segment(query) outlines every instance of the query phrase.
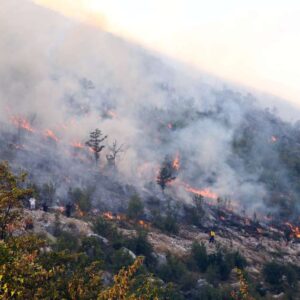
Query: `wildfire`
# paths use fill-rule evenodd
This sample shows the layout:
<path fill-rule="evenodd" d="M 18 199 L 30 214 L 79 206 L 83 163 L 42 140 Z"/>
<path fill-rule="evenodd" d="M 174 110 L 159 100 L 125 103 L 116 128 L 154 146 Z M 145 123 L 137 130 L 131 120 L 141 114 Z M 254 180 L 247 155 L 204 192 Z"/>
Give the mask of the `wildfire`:
<path fill-rule="evenodd" d="M 12 119 L 11 120 L 14 125 L 20 128 L 22 128 L 30 132 L 34 132 L 35 131 L 31 126 L 29 122 L 25 119 L 20 117 L 14 116 L 10 118 Z"/>
<path fill-rule="evenodd" d="M 119 220 L 117 221 L 124 220 L 125 218 L 125 217 L 121 215 L 116 214 L 115 216 L 112 212 L 105 212 L 101 215 L 106 219 L 111 220 Z"/>
<path fill-rule="evenodd" d="M 180 166 L 180 157 L 178 152 L 175 158 L 172 163 L 172 167 L 177 171 L 179 170 Z"/>
<path fill-rule="evenodd" d="M 298 226 L 295 226 L 290 223 L 287 222 L 286 225 L 289 226 L 289 227 L 296 238 L 300 238 L 300 230 Z"/>
<path fill-rule="evenodd" d="M 263 232 L 263 230 L 262 229 L 257 227 L 256 229 L 259 234 L 262 234 Z"/>
<path fill-rule="evenodd" d="M 58 206 L 57 205 L 56 210 L 63 214 L 65 210 L 66 209 L 62 206 Z"/>
<path fill-rule="evenodd" d="M 109 116 L 111 118 L 116 118 L 117 117 L 117 113 L 115 111 L 109 110 L 106 112 L 107 116 Z"/>
<path fill-rule="evenodd" d="M 271 141 L 270 139 L 271 143 L 273 143 L 277 142 L 278 138 L 275 136 L 271 136 Z"/>
<path fill-rule="evenodd" d="M 78 204 L 75 204 L 75 206 L 76 212 L 79 217 L 83 217 L 84 216 L 84 212 L 80 209 Z"/>
<path fill-rule="evenodd" d="M 84 147 L 84 145 L 82 143 L 78 142 L 74 142 L 70 145 L 73 147 L 79 149 L 83 149 Z"/>
<path fill-rule="evenodd" d="M 57 136 L 56 136 L 52 130 L 48 129 L 45 131 L 45 136 L 55 141 L 55 142 L 59 142 L 59 140 Z"/>
<path fill-rule="evenodd" d="M 202 189 L 197 189 L 192 187 L 186 183 L 181 183 L 183 184 L 186 191 L 206 198 L 214 199 L 214 200 L 218 199 L 218 195 L 215 193 L 211 191 L 207 188 L 200 190 Z"/>
<path fill-rule="evenodd" d="M 149 228 L 150 226 L 151 225 L 142 220 L 139 220 L 138 223 L 141 227 L 145 228 Z"/>

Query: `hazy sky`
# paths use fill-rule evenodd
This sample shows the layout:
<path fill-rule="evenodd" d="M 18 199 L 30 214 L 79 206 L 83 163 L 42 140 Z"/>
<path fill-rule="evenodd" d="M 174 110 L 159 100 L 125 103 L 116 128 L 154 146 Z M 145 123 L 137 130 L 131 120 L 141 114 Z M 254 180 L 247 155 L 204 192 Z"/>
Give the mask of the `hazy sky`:
<path fill-rule="evenodd" d="M 284 97 L 300 105 L 300 0 L 254 0 L 248 1 L 230 0 L 123 0 L 34 0 L 34 2 L 48 6 L 65 14 L 94 24 L 151 48 L 175 57 L 224 78 L 228 79 Z"/>

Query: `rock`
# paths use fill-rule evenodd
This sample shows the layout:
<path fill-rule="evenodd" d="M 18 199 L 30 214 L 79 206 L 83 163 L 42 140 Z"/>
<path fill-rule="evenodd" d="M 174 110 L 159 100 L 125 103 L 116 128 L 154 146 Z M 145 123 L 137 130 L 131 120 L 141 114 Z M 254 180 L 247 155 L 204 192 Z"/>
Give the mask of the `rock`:
<path fill-rule="evenodd" d="M 157 262 L 157 263 L 159 266 L 164 265 L 167 263 L 166 254 L 162 253 L 154 253 L 154 257 L 156 258 Z"/>
<path fill-rule="evenodd" d="M 282 291 L 281 293 L 277 295 L 273 295 L 272 298 L 275 299 L 284 299 L 285 295 Z"/>
<path fill-rule="evenodd" d="M 137 256 L 129 249 L 124 247 L 122 247 L 122 251 L 125 252 L 126 252 L 131 256 L 133 260 L 135 260 Z"/>
<path fill-rule="evenodd" d="M 196 287 L 200 289 L 201 288 L 208 285 L 208 281 L 207 283 L 206 279 L 202 278 L 199 278 L 196 284 Z"/>
<path fill-rule="evenodd" d="M 109 243 L 108 239 L 106 239 L 106 238 L 94 233 L 90 233 L 89 235 L 88 233 L 88 237 L 94 237 L 98 239 L 106 245 L 110 244 Z"/>

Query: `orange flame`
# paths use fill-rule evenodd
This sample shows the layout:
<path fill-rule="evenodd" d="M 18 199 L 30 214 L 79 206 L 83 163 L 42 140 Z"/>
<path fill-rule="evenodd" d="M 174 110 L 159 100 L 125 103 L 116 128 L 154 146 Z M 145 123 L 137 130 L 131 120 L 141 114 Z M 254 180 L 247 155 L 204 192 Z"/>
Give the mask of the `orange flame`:
<path fill-rule="evenodd" d="M 30 132 L 34 132 L 35 131 L 31 126 L 29 122 L 25 119 L 20 117 L 14 116 L 12 116 L 11 119 L 12 123 L 16 126 L 24 129 Z"/>
<path fill-rule="evenodd" d="M 150 226 L 150 224 L 145 222 L 146 221 L 140 220 L 139 219 L 138 223 L 141 227 L 145 228 L 149 228 Z"/>
<path fill-rule="evenodd" d="M 57 136 L 56 136 L 52 130 L 48 129 L 45 131 L 45 136 L 55 141 L 55 142 L 59 142 L 59 140 Z"/>
<path fill-rule="evenodd" d="M 74 142 L 70 145 L 75 148 L 82 149 L 84 148 L 84 145 L 82 143 L 78 142 Z"/>
<path fill-rule="evenodd" d="M 186 191 L 197 195 L 216 200 L 218 197 L 219 196 L 215 193 L 211 191 L 207 188 L 200 190 L 202 189 L 197 189 L 192 187 L 186 183 L 181 183 L 183 184 Z"/>
<path fill-rule="evenodd" d="M 115 111 L 109 110 L 106 112 L 107 116 L 109 116 L 111 118 L 116 118 L 117 117 L 117 113 Z"/>
<path fill-rule="evenodd" d="M 290 223 L 286 222 L 286 226 L 287 224 L 290 228 L 292 232 L 296 238 L 300 238 L 300 230 L 298 226 L 295 226 Z"/>
<path fill-rule="evenodd" d="M 173 159 L 172 167 L 177 171 L 179 170 L 180 166 L 180 157 L 178 152 L 177 154 L 174 160 Z"/>
<path fill-rule="evenodd" d="M 75 204 L 75 206 L 76 212 L 79 217 L 83 217 L 84 216 L 84 212 L 80 209 L 78 204 Z"/>
<path fill-rule="evenodd" d="M 114 218 L 113 214 L 110 212 L 105 212 L 104 214 L 103 212 L 103 217 L 110 220 L 113 220 Z"/>

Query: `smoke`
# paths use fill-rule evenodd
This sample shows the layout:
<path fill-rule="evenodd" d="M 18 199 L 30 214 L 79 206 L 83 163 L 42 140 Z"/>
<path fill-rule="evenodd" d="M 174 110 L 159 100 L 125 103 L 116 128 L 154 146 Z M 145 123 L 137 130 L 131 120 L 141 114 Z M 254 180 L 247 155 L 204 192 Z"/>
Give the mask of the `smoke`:
<path fill-rule="evenodd" d="M 250 155 L 257 163 L 257 170 L 249 173 L 242 158 L 233 153 L 233 142 L 249 114 L 260 110 L 261 104 L 256 104 L 254 97 L 241 88 L 232 87 L 205 74 L 196 72 L 158 55 L 153 54 L 137 46 L 98 29 L 72 21 L 26 1 L 3 0 L 0 10 L 0 83 L 1 158 L 10 160 L 14 166 L 26 168 L 32 176 L 34 181 L 40 184 L 55 182 L 58 197 L 65 198 L 69 187 L 95 185 L 97 190 L 93 201 L 109 206 L 123 202 L 122 196 L 132 193 L 131 185 L 142 192 L 149 183 L 154 182 L 161 164 L 167 156 L 175 157 L 178 152 L 180 156 L 180 168 L 177 179 L 199 189 L 208 188 L 222 197 L 227 197 L 251 208 L 264 205 L 263 200 L 267 192 L 265 184 L 259 180 L 262 173 L 259 166 L 262 162 L 255 158 L 255 149 Z M 112 144 L 114 140 L 125 144 L 128 150 L 116 161 L 118 172 L 109 170 L 106 161 L 108 146 L 102 151 L 99 166 L 95 167 L 92 154 L 85 145 L 91 131 L 97 128 L 109 136 L 107 143 Z M 263 143 L 257 139 L 254 148 L 263 153 L 262 159 L 269 156 L 269 139 L 272 135 L 272 127 L 263 131 Z M 170 189 L 177 190 L 183 201 L 190 201 L 191 196 L 182 186 L 174 184 Z M 22 128 L 22 122 L 13 123 L 12 118 L 23 118 L 33 130 Z M 279 160 L 273 150 L 272 155 L 274 165 Z"/>

